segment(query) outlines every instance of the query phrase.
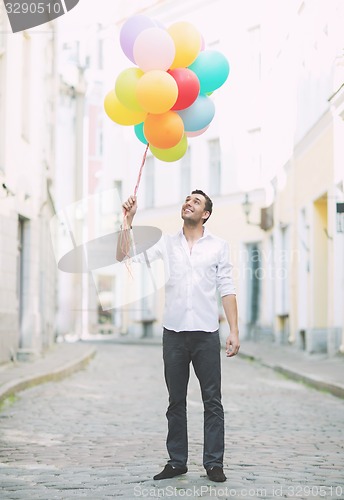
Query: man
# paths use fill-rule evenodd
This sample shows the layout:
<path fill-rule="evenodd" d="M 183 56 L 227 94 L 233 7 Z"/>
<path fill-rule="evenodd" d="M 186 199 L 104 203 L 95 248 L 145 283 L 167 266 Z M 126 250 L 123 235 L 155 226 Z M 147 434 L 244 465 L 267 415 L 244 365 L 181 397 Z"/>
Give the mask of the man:
<path fill-rule="evenodd" d="M 204 225 L 212 213 L 212 201 L 202 190 L 195 190 L 186 198 L 181 210 L 181 216 L 184 222 L 182 230 L 174 236 L 164 236 L 169 268 L 169 278 L 166 284 L 163 326 L 163 354 L 165 379 L 169 395 L 169 404 L 166 415 L 168 422 L 168 431 L 166 443 L 170 459 L 162 471 L 153 478 L 157 480 L 171 478 L 187 472 L 188 445 L 186 401 L 190 361 L 200 384 L 204 408 L 204 433 L 203 464 L 210 480 L 221 483 L 227 479 L 223 471 L 224 439 L 224 414 L 221 399 L 221 369 L 219 328 L 216 289 L 220 292 L 224 311 L 231 331 L 226 341 L 226 356 L 233 357 L 240 351 L 237 313 L 236 292 L 232 281 L 228 244 L 223 240 L 214 236 L 205 229 Z M 123 205 L 126 215 L 127 228 L 131 227 L 137 208 L 136 196 L 131 196 Z M 123 247 L 123 240 L 122 245 L 118 244 L 117 255 L 118 260 L 123 260 L 130 250 Z"/>

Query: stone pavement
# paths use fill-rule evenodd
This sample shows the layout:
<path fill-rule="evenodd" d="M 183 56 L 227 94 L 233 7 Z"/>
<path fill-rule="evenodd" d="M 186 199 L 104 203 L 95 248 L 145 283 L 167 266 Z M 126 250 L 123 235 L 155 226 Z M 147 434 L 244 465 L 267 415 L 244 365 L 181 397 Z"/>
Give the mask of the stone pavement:
<path fill-rule="evenodd" d="M 162 468 L 167 459 L 165 445 L 167 396 L 163 378 L 161 345 L 104 342 L 84 345 L 97 351 L 96 355 L 84 368 L 61 380 L 41 384 L 18 393 L 14 401 L 7 402 L 0 413 L 0 498 L 5 500 L 56 499 L 60 500 L 85 498 L 95 500 L 119 497 L 130 500 L 137 498 L 193 498 L 214 499 L 235 498 L 344 499 L 344 447 L 343 442 L 344 400 L 289 379 L 260 363 L 250 361 L 246 358 L 256 353 L 238 356 L 232 359 L 222 358 L 223 382 L 223 398 L 226 422 L 226 444 L 225 467 L 228 480 L 223 484 L 210 483 L 202 467 L 202 426 L 203 410 L 197 380 L 192 371 L 189 387 L 188 410 L 190 454 L 188 474 L 170 480 L 154 481 L 151 477 Z M 268 353 L 267 346 L 260 346 L 263 352 Z"/>
<path fill-rule="evenodd" d="M 57 343 L 47 352 L 40 358 L 33 361 L 9 363 L 4 365 L 0 365 L 0 403 L 20 391 L 27 388 L 47 381 L 61 379 L 84 367 L 92 359 L 96 352 L 95 347 L 79 342 L 71 343 Z"/>
<path fill-rule="evenodd" d="M 255 342 L 244 339 L 241 343 L 240 356 L 257 362 L 299 382 L 303 382 L 317 389 L 327 391 L 338 397 L 344 398 L 344 355 L 329 357 L 325 354 L 310 354 L 289 346 L 278 345 L 268 342 Z M 33 362 L 18 362 L 0 366 L 0 402 L 19 391 L 46 381 L 63 378 L 84 367 L 96 353 L 93 341 L 85 342 L 58 343 L 41 358 Z M 117 343 L 133 345 L 161 345 L 161 339 L 154 338 L 132 339 L 124 337 L 104 337 L 101 342 Z"/>

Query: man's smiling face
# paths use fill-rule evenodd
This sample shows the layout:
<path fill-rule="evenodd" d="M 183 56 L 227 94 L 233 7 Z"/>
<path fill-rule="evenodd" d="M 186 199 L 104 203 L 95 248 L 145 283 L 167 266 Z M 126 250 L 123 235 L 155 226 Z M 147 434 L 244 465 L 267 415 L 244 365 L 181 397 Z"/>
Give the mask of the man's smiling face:
<path fill-rule="evenodd" d="M 186 199 L 183 205 L 182 204 L 181 215 L 182 219 L 186 222 L 187 221 L 196 224 L 205 219 L 209 218 L 209 212 L 205 209 L 205 205 L 206 201 L 203 195 L 199 194 L 190 194 Z"/>

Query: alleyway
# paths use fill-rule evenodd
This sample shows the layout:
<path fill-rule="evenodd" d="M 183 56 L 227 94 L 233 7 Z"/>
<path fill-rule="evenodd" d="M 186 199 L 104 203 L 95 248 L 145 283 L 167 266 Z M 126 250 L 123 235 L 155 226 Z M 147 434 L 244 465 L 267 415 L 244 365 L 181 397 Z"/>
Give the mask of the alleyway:
<path fill-rule="evenodd" d="M 163 379 L 161 346 L 99 344 L 97 355 L 86 369 L 60 382 L 44 384 L 20 393 L 15 401 L 0 412 L 0 477 L 0 499 L 41 500 L 85 498 L 94 500 L 118 497 L 127 499 L 167 497 L 172 498 L 299 498 L 344 498 L 344 447 L 343 443 L 344 401 L 287 379 L 260 365 L 239 358 L 227 359 L 223 356 L 223 400 L 226 413 L 226 450 L 225 465 L 228 481 L 220 485 L 209 482 L 202 467 L 202 407 L 197 380 L 192 372 L 189 390 L 189 433 L 190 447 L 189 474 L 162 482 L 153 481 L 152 476 L 160 470 L 167 460 L 165 446 L 167 397 Z"/>

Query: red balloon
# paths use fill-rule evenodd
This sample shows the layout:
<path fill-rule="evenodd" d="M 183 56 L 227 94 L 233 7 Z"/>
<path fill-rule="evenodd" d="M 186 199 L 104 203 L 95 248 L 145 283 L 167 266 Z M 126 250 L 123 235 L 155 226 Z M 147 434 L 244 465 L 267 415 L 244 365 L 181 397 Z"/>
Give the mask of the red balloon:
<path fill-rule="evenodd" d="M 197 98 L 199 94 L 200 88 L 200 83 L 198 78 L 195 73 L 191 70 L 187 68 L 176 68 L 167 71 L 175 80 L 177 84 L 178 88 L 178 96 L 177 100 L 171 109 L 172 110 L 181 110 L 186 108 L 192 105 Z"/>

